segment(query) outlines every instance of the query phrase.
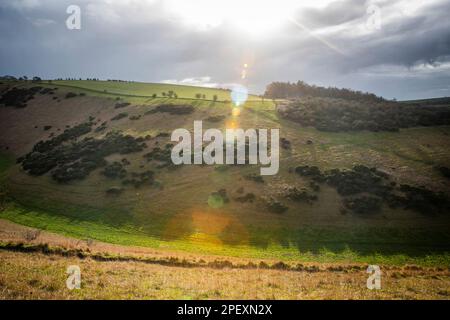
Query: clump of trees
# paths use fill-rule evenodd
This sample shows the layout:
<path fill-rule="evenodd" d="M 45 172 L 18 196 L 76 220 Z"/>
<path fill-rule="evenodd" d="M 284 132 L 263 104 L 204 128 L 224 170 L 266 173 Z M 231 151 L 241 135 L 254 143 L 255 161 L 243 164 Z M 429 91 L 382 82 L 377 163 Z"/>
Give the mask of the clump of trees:
<path fill-rule="evenodd" d="M 75 127 L 65 129 L 63 133 L 49 140 L 44 141 L 40 141 L 33 146 L 33 152 L 44 153 L 48 152 L 59 146 L 63 143 L 70 140 L 74 140 L 79 137 L 88 133 L 92 130 L 93 122 L 87 122 L 74 126 Z"/>
<path fill-rule="evenodd" d="M 196 93 L 195 96 L 196 99 L 206 99 L 206 94 Z"/>
<path fill-rule="evenodd" d="M 441 192 L 435 192 L 422 187 L 416 187 L 404 184 L 397 186 L 396 182 L 392 180 L 388 174 L 375 168 L 369 168 L 362 165 L 358 165 L 349 170 L 344 170 L 334 169 L 323 172 L 316 166 L 298 166 L 295 170 L 296 173 L 317 183 L 326 183 L 335 188 L 342 197 L 344 206 L 356 213 L 375 213 L 380 211 L 382 204 L 385 204 L 392 208 L 401 208 L 413 210 L 425 214 L 435 214 L 440 213 L 447 214 L 450 210 L 450 200 L 448 196 Z"/>
<path fill-rule="evenodd" d="M 130 105 L 130 103 L 128 102 L 123 102 L 119 103 L 119 102 L 115 104 L 115 109 L 124 108 Z"/>
<path fill-rule="evenodd" d="M 268 211 L 272 213 L 281 214 L 288 210 L 288 207 L 279 201 L 271 197 L 267 199 L 265 199 L 265 201 L 266 207 Z"/>
<path fill-rule="evenodd" d="M 68 92 L 65 96 L 66 99 L 72 98 L 77 96 L 77 94 L 72 92 Z"/>
<path fill-rule="evenodd" d="M 171 150 L 173 146 L 172 144 L 166 144 L 164 148 L 156 147 L 152 149 L 153 150 L 148 153 L 144 154 L 144 158 L 149 162 L 154 161 L 158 162 L 158 168 L 170 167 L 174 166 L 172 161 L 171 158 Z"/>
<path fill-rule="evenodd" d="M 171 98 L 176 98 L 174 99 L 178 98 L 178 96 L 173 90 L 169 90 L 167 94 L 168 97 Z"/>
<path fill-rule="evenodd" d="M 128 113 L 124 112 L 118 114 L 112 118 L 111 117 L 111 121 L 115 121 L 128 117 Z"/>
<path fill-rule="evenodd" d="M 42 90 L 42 87 L 36 86 L 37 87 L 24 88 L 20 88 L 14 87 L 4 93 L 0 98 L 0 104 L 3 104 L 5 106 L 9 106 L 19 108 L 26 108 L 28 100 L 34 99 L 34 95 L 38 93 Z"/>
<path fill-rule="evenodd" d="M 142 117 L 139 113 L 139 115 L 134 115 L 129 117 L 130 120 L 134 121 L 138 120 Z"/>
<path fill-rule="evenodd" d="M 101 173 L 106 177 L 113 179 L 123 178 L 126 176 L 127 172 L 122 163 L 116 161 L 111 164 L 106 165 Z"/>
<path fill-rule="evenodd" d="M 124 135 L 119 132 L 111 132 L 101 139 L 95 139 L 90 136 L 78 141 L 78 138 L 90 131 L 93 124 L 91 121 L 66 130 L 60 135 L 46 141 L 41 141 L 36 144 L 31 152 L 17 160 L 29 174 L 39 176 L 50 172 L 53 179 L 62 183 L 85 178 L 89 173 L 97 168 L 104 167 L 108 164 L 104 158 L 109 155 L 117 153 L 121 154 L 125 154 L 142 151 L 146 146 L 143 138 L 135 138 L 129 135 Z M 112 171 L 105 169 L 108 174 Z"/>
<path fill-rule="evenodd" d="M 287 139 L 283 137 L 280 140 L 281 147 L 284 149 L 289 150 L 291 149 L 291 142 Z"/>
<path fill-rule="evenodd" d="M 361 214 L 369 214 L 376 213 L 380 212 L 382 203 L 381 199 L 376 197 L 363 195 L 358 197 L 352 198 L 348 198 L 344 199 L 344 203 L 345 207 L 351 210 L 356 213 Z"/>
<path fill-rule="evenodd" d="M 450 168 L 443 166 L 438 166 L 434 168 L 437 169 L 441 174 L 443 176 L 448 179 L 450 179 Z"/>
<path fill-rule="evenodd" d="M 101 132 L 107 129 L 107 121 L 105 121 L 101 123 L 95 130 L 95 132 Z"/>
<path fill-rule="evenodd" d="M 297 83 L 283 82 L 273 82 L 267 86 L 264 96 L 273 99 L 289 99 L 300 98 L 308 96 L 315 97 L 338 98 L 350 100 L 356 100 L 370 102 L 382 102 L 384 99 L 373 94 L 344 88 L 343 89 L 334 87 L 325 87 L 310 85 L 302 81 L 295 82 Z"/>
<path fill-rule="evenodd" d="M 213 115 L 208 117 L 204 120 L 206 121 L 213 122 L 219 122 L 224 120 L 225 118 L 225 116 L 223 115 Z"/>
<path fill-rule="evenodd" d="M 314 201 L 318 200 L 318 199 L 317 195 L 313 194 L 312 194 L 307 190 L 303 188 L 302 189 L 298 189 L 298 188 L 293 186 L 289 186 L 284 190 L 284 194 L 286 198 L 297 202 L 302 202 L 311 203 Z"/>
<path fill-rule="evenodd" d="M 168 113 L 172 115 L 181 115 L 193 113 L 195 110 L 193 106 L 188 104 L 183 105 L 165 104 L 161 104 L 150 110 L 144 113 L 146 115 L 158 113 Z"/>
<path fill-rule="evenodd" d="M 124 186 L 125 185 L 132 185 L 136 188 L 138 188 L 142 186 L 143 185 L 152 185 L 154 182 L 154 172 L 150 170 L 147 171 L 139 173 L 134 172 L 130 174 L 132 177 L 123 181 Z"/>
<path fill-rule="evenodd" d="M 397 131 L 401 128 L 405 128 L 417 126 L 427 126 L 450 125 L 450 107 L 446 106 L 425 106 L 412 104 L 389 102 L 373 102 L 328 98 L 304 97 L 304 98 L 279 105 L 277 109 L 280 115 L 285 118 L 299 123 L 304 126 L 311 126 L 323 131 L 328 131 L 332 132 L 365 130 L 376 131 Z"/>

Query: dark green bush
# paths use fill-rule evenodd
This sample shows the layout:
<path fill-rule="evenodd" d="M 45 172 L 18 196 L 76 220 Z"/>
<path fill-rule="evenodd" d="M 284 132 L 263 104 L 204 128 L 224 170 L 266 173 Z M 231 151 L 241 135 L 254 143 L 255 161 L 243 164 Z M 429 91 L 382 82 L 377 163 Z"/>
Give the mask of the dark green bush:
<path fill-rule="evenodd" d="M 122 112 L 124 113 L 120 113 L 115 116 L 112 119 L 111 117 L 111 121 L 115 121 L 128 117 L 128 113 Z"/>

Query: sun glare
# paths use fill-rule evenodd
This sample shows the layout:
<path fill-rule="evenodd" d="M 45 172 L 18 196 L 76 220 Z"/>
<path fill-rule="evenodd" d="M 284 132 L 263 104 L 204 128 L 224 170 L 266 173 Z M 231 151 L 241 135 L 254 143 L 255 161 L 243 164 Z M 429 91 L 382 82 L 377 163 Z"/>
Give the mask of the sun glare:
<path fill-rule="evenodd" d="M 330 0 L 307 1 L 285 0 L 220 0 L 216 1 L 208 0 L 195 0 L 191 1 L 181 0 L 169 0 L 164 2 L 169 13 L 173 13 L 181 22 L 199 29 L 207 30 L 224 24 L 230 27 L 255 35 L 260 35 L 275 31 L 281 26 L 289 21 L 289 19 L 296 9 L 301 7 L 325 5 Z"/>

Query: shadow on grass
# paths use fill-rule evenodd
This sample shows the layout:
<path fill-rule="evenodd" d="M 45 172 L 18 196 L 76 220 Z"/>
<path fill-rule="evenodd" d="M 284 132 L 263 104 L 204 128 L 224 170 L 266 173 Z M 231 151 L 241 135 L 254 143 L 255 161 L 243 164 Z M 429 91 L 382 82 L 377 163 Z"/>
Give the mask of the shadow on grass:
<path fill-rule="evenodd" d="M 281 230 L 272 233 L 261 230 L 253 230 L 250 244 L 261 249 L 268 249 L 271 244 L 276 244 L 283 248 L 288 249 L 294 248 L 299 252 L 309 252 L 313 254 L 318 254 L 325 251 L 338 254 L 349 250 L 357 255 L 366 256 L 379 254 L 384 256 L 391 255 L 406 255 L 412 257 L 423 257 L 433 254 L 450 254 L 450 232 L 438 231 L 430 229 L 409 229 L 401 230 L 393 228 L 360 228 L 350 229 L 338 228 L 332 229 L 310 228 L 305 228 L 296 231 L 288 230 Z"/>
<path fill-rule="evenodd" d="M 430 255 L 450 255 L 450 233 L 444 230 L 422 229 L 376 228 L 314 228 L 310 227 L 294 230 L 283 228 L 277 229 L 259 228 L 233 223 L 224 226 L 219 233 L 209 234 L 210 238 L 201 239 L 198 241 L 209 241 L 214 238 L 224 245 L 225 252 L 233 252 L 233 248 L 248 246 L 257 250 L 258 255 L 280 257 L 296 252 L 301 256 L 330 254 L 345 258 L 346 254 L 350 252 L 349 257 L 375 256 L 379 255 L 385 257 L 400 255 L 415 258 L 426 258 Z M 188 215 L 184 215 L 182 220 L 169 215 L 153 219 L 145 226 L 137 225 L 131 213 L 124 210 L 99 210 L 95 208 L 85 208 L 65 206 L 64 211 L 60 208 L 56 211 L 48 210 L 42 211 L 38 208 L 22 207 L 17 205 L 9 214 L 0 216 L 21 224 L 80 237 L 88 236 L 101 241 L 130 245 L 148 245 L 147 237 L 155 239 L 150 245 L 156 244 L 160 241 L 175 241 L 190 238 L 199 231 Z M 196 244 L 190 244 L 189 250 L 196 248 Z M 278 247 L 276 254 L 272 252 L 274 245 Z M 177 222 L 172 225 L 173 220 Z"/>

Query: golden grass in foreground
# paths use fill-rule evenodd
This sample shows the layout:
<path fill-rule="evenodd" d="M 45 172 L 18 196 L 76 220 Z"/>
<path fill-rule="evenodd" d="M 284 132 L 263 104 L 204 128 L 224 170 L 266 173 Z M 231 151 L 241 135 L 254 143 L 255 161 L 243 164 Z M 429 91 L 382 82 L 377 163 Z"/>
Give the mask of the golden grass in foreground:
<path fill-rule="evenodd" d="M 382 289 L 374 291 L 366 289 L 367 273 L 367 264 L 355 263 L 283 263 L 273 260 L 247 259 L 193 254 L 168 250 L 121 246 L 74 239 L 42 231 L 33 239 L 27 239 L 29 232 L 38 231 L 0 219 L 0 299 L 450 299 L 450 269 L 442 267 L 405 266 L 381 265 L 382 277 Z M 67 268 L 71 265 L 78 265 L 81 269 L 82 289 L 70 291 L 66 288 Z"/>
<path fill-rule="evenodd" d="M 371 291 L 366 288 L 367 275 L 364 270 L 354 271 L 341 266 L 340 271 L 298 272 L 294 271 L 198 268 L 189 268 L 154 265 L 137 262 L 99 262 L 89 258 L 81 259 L 74 257 L 64 257 L 39 253 L 27 253 L 11 252 L 0 250 L 0 299 L 7 299 L 450 299 L 450 274 L 448 270 L 416 268 L 396 268 L 382 269 L 382 289 Z M 66 287 L 66 270 L 69 265 L 78 265 L 81 270 L 82 289 L 69 291 Z"/>
<path fill-rule="evenodd" d="M 441 267 L 402 266 L 382 265 L 382 290 L 371 291 L 366 288 L 367 275 L 367 264 L 343 263 L 315 263 L 297 264 L 266 260 L 261 265 L 261 260 L 187 254 L 178 252 L 112 245 L 96 242 L 89 244 L 84 241 L 68 238 L 43 231 L 34 239 L 26 239 L 28 232 L 36 230 L 1 220 L 0 229 L 0 238 L 3 243 L 0 247 L 0 299 L 450 299 L 450 269 Z M 66 288 L 67 268 L 71 265 L 78 265 L 81 269 L 82 289 L 70 291 Z"/>

